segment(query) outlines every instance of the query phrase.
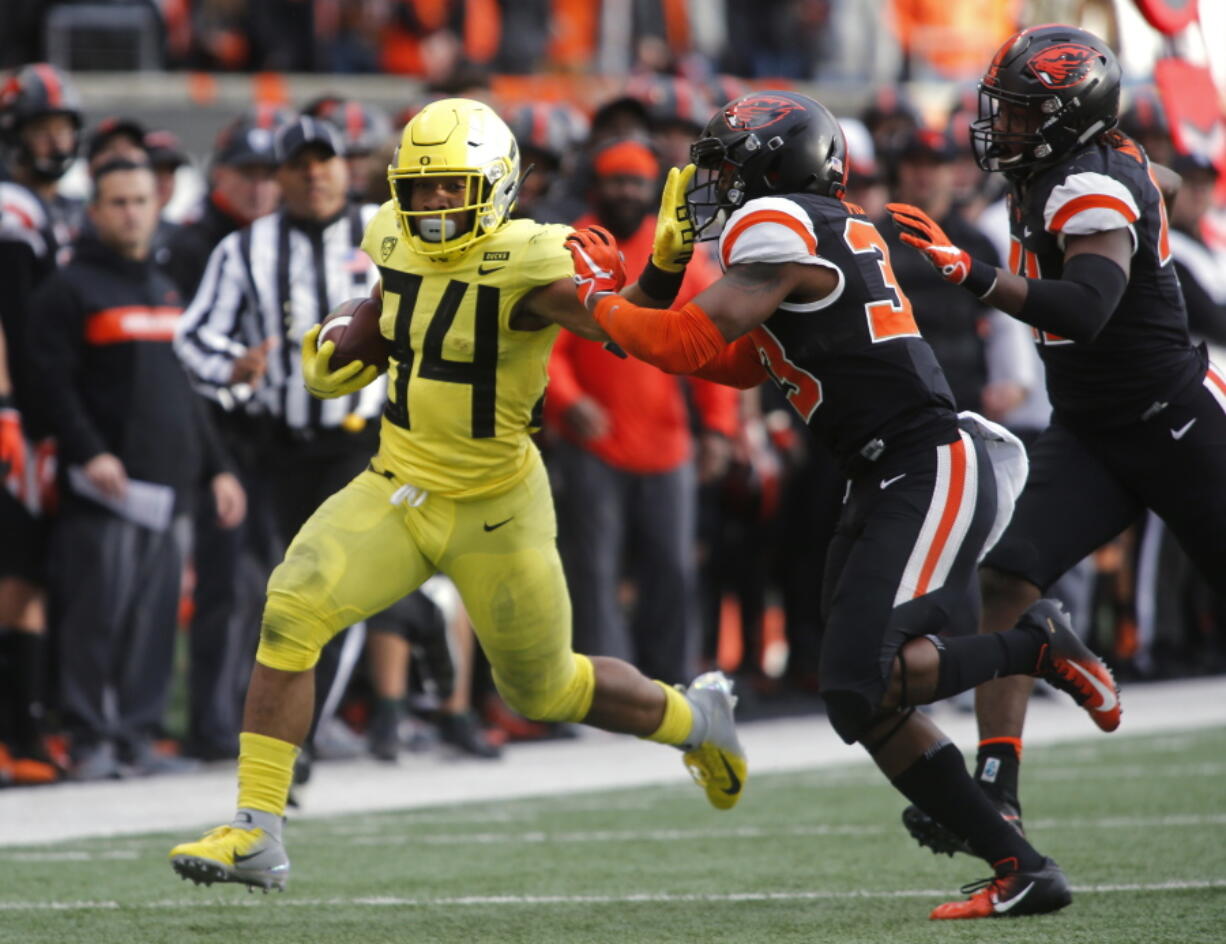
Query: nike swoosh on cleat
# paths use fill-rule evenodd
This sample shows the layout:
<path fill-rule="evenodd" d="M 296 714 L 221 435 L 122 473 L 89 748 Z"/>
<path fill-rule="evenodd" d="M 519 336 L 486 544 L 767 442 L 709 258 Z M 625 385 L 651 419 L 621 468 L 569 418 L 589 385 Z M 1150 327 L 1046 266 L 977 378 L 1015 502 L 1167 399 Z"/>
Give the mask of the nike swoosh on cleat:
<path fill-rule="evenodd" d="M 254 858 L 260 855 L 263 850 L 258 851 L 250 854 L 242 855 L 235 853 L 234 857 L 234 862 L 236 865 Z"/>
<path fill-rule="evenodd" d="M 720 757 L 728 774 L 731 783 L 729 787 L 722 791 L 730 796 L 738 794 L 742 788 L 742 782 L 721 752 Z"/>
<path fill-rule="evenodd" d="M 1009 911 L 1026 897 L 1033 888 L 1035 883 L 1031 882 L 1023 890 L 1007 901 L 993 901 L 993 908 L 996 913 L 1004 913 Z"/>
<path fill-rule="evenodd" d="M 1113 711 L 1117 704 L 1117 699 L 1114 691 L 1093 674 L 1082 667 L 1075 661 L 1069 659 L 1068 664 L 1085 678 L 1100 696 L 1102 702 L 1092 709 L 1103 713 Z"/>

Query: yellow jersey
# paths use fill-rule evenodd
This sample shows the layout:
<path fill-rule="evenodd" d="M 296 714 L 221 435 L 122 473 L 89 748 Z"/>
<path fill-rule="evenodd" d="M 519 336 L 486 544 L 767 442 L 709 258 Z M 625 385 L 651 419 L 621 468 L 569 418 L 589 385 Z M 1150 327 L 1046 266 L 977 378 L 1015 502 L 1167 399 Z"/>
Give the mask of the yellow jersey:
<path fill-rule="evenodd" d="M 547 380 L 547 364 L 558 326 L 526 331 L 510 327 L 511 318 L 523 297 L 536 288 L 573 275 L 573 262 L 563 243 L 571 228 L 515 219 L 453 260 L 429 259 L 413 252 L 403 237 L 391 202 L 383 205 L 366 228 L 362 246 L 381 272 L 383 296 L 380 332 L 391 341 L 388 390 L 375 466 L 407 484 L 457 500 L 495 495 L 517 483 L 527 473 L 536 450 L 528 434 L 538 423 Z"/>

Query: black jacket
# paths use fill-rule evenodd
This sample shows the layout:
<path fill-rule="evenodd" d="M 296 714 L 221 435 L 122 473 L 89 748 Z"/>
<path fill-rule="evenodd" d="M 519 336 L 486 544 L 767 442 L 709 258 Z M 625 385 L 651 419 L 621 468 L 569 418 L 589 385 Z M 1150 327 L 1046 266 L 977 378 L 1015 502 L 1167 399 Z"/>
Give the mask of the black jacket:
<path fill-rule="evenodd" d="M 79 240 L 73 261 L 53 275 L 37 292 L 33 307 L 40 315 L 30 326 L 28 337 L 29 374 L 37 413 L 57 438 L 61 468 L 81 464 L 106 451 L 121 459 L 129 477 L 174 486 L 181 506 L 189 503 L 200 484 L 226 468 L 225 460 L 197 395 L 193 391 L 171 343 L 182 308 L 178 290 L 151 260 L 135 261 L 123 258 L 90 235 Z"/>
<path fill-rule="evenodd" d="M 165 245 L 165 258 L 160 258 L 159 263 L 175 282 L 183 296 L 184 305 L 189 304 L 195 293 L 203 276 L 212 251 L 223 238 L 241 227 L 243 223 L 223 210 L 211 194 L 205 202 L 200 218 L 177 228 Z"/>

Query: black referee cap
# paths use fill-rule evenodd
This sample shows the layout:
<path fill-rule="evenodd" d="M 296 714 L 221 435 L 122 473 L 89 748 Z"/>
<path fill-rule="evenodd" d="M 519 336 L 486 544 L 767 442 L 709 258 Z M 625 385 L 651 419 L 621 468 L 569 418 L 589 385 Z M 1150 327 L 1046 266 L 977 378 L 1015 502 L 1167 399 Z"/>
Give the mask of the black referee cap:
<path fill-rule="evenodd" d="M 333 156 L 343 156 L 345 152 L 342 135 L 336 127 L 326 120 L 304 115 L 278 129 L 274 143 L 274 153 L 278 163 L 284 163 L 295 157 L 300 151 L 309 146 L 316 147 L 328 151 Z"/>

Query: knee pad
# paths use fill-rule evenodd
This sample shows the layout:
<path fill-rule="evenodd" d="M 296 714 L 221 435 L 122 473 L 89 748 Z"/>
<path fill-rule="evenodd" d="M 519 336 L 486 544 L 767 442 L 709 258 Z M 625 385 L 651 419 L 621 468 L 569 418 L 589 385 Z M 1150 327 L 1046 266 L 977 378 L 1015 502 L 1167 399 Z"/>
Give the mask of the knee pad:
<path fill-rule="evenodd" d="M 322 648 L 338 630 L 327 627 L 306 608 L 298 604 L 294 596 L 288 593 L 271 590 L 266 603 L 261 625 L 260 640 L 256 655 L 256 661 L 267 667 L 284 671 L 299 672 L 313 668 L 318 661 Z"/>
<path fill-rule="evenodd" d="M 574 669 L 568 682 L 560 688 L 544 689 L 538 686 L 516 684 L 495 676 L 495 682 L 501 696 L 512 709 L 530 720 L 544 722 L 580 722 L 590 713 L 595 687 L 594 669 L 591 661 L 587 656 L 571 653 Z"/>
<path fill-rule="evenodd" d="M 874 715 L 874 706 L 859 692 L 834 690 L 821 692 L 821 696 L 826 706 L 828 719 L 836 732 L 846 743 L 851 744 L 860 740 Z"/>
<path fill-rule="evenodd" d="M 914 712 L 915 708 L 899 708 L 885 714 L 874 717 L 868 727 L 871 729 L 889 720 L 889 726 L 885 728 L 884 733 L 871 736 L 865 736 L 862 743 L 870 755 L 875 755 L 890 741 L 910 718 Z"/>

